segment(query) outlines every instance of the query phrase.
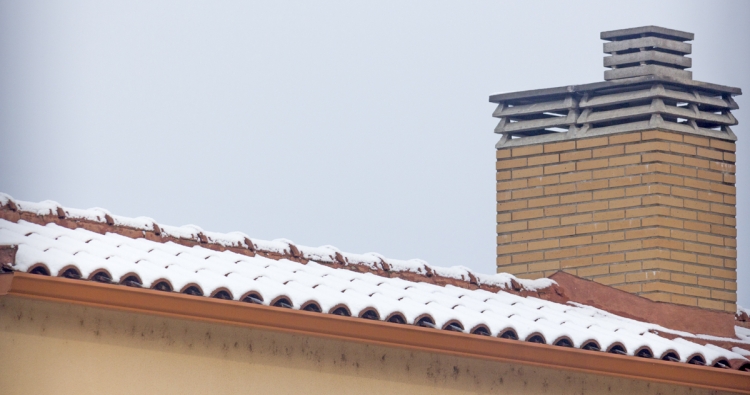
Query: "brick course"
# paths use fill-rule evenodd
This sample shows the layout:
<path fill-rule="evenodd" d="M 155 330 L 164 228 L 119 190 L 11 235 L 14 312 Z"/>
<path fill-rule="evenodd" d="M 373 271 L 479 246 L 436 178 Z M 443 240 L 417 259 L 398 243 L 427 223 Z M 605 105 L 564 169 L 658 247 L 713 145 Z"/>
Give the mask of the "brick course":
<path fill-rule="evenodd" d="M 524 278 L 540 278 L 561 270 L 655 300 L 734 312 L 736 308 L 736 233 L 735 143 L 727 141 L 664 131 L 646 131 L 511 148 L 497 149 L 497 271 L 508 272 Z"/>

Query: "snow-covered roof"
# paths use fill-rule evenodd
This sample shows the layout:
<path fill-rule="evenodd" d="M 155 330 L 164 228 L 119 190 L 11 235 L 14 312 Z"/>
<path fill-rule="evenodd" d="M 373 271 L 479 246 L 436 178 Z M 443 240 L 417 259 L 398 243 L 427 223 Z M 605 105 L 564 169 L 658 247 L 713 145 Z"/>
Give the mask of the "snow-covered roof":
<path fill-rule="evenodd" d="M 590 306 L 576 303 L 559 303 L 530 296 L 554 286 L 552 279 L 522 280 L 508 274 L 480 275 L 461 267 L 437 268 L 418 260 L 404 261 L 388 259 L 376 254 L 347 254 L 331 246 L 315 247 L 296 246 L 288 240 L 260 241 L 239 233 L 222 234 L 206 232 L 195 226 L 175 227 L 158 224 L 147 218 L 126 218 L 113 215 L 102 209 L 80 210 L 64 208 L 53 202 L 31 203 L 12 200 L 9 196 L 0 194 L 0 206 L 13 208 L 14 212 L 30 213 L 37 217 L 76 218 L 142 231 L 121 234 L 77 227 L 69 228 L 50 221 L 0 218 L 0 245 L 13 245 L 18 247 L 10 270 L 86 279 L 253 303 L 408 324 L 572 347 L 719 366 L 749 366 L 750 336 L 727 339 L 713 338 L 714 342 L 732 344 L 733 351 L 703 342 L 707 337 L 618 316 Z M 389 272 L 412 273 L 432 272 L 432 276 L 456 280 L 456 284 L 412 281 L 407 277 L 383 273 L 385 265 Z M 178 239 L 205 240 L 191 245 L 179 244 Z M 161 238 L 145 237 L 147 231 L 153 233 L 156 228 Z M 373 270 L 362 270 L 369 263 Z M 209 248 L 213 244 L 228 248 Z M 357 262 L 348 268 L 347 262 Z"/>

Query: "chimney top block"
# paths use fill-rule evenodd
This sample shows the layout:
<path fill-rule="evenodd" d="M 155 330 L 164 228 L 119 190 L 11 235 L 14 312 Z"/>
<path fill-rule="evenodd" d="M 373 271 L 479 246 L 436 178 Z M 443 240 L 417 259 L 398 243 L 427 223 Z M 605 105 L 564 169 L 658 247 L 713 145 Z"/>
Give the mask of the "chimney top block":
<path fill-rule="evenodd" d="M 602 40 L 611 41 L 617 41 L 641 37 L 648 37 L 650 36 L 659 37 L 681 42 L 694 40 L 694 35 L 693 33 L 670 29 L 657 26 L 644 26 L 633 28 L 623 29 L 601 32 L 600 37 Z"/>

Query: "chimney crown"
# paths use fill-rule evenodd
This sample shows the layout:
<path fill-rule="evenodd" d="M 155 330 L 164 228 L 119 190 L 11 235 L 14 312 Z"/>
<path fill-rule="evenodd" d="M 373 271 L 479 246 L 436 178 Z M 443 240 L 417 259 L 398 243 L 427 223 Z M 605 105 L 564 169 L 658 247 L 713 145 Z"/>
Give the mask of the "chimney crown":
<path fill-rule="evenodd" d="M 685 42 L 694 40 L 694 34 L 686 32 L 654 26 L 639 27 L 602 32 L 600 36 L 602 40 L 610 41 L 603 44 L 604 53 L 611 55 L 604 57 L 604 66 L 610 69 L 605 71 L 603 78 L 607 81 L 640 76 L 654 75 L 687 80 L 692 80 L 692 72 L 685 69 L 692 67 L 692 59 L 685 56 L 692 52 L 692 45 Z"/>

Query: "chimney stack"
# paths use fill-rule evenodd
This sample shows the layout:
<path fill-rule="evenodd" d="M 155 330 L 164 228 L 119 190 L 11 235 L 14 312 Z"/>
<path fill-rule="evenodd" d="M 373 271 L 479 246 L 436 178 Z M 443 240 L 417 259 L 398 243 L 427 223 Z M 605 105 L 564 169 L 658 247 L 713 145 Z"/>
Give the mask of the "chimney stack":
<path fill-rule="evenodd" d="M 692 33 L 651 26 L 600 33 L 604 43 L 605 82 L 492 95 L 490 101 L 499 105 L 492 115 L 501 119 L 495 131 L 502 135 L 497 147 L 497 270 L 528 278 L 545 277 L 561 270 L 655 300 L 735 313 L 736 305 L 736 241 L 735 136 L 730 127 L 738 123 L 730 111 L 738 107 L 732 96 L 741 94 L 741 89 L 692 80 L 690 57 Z"/>

